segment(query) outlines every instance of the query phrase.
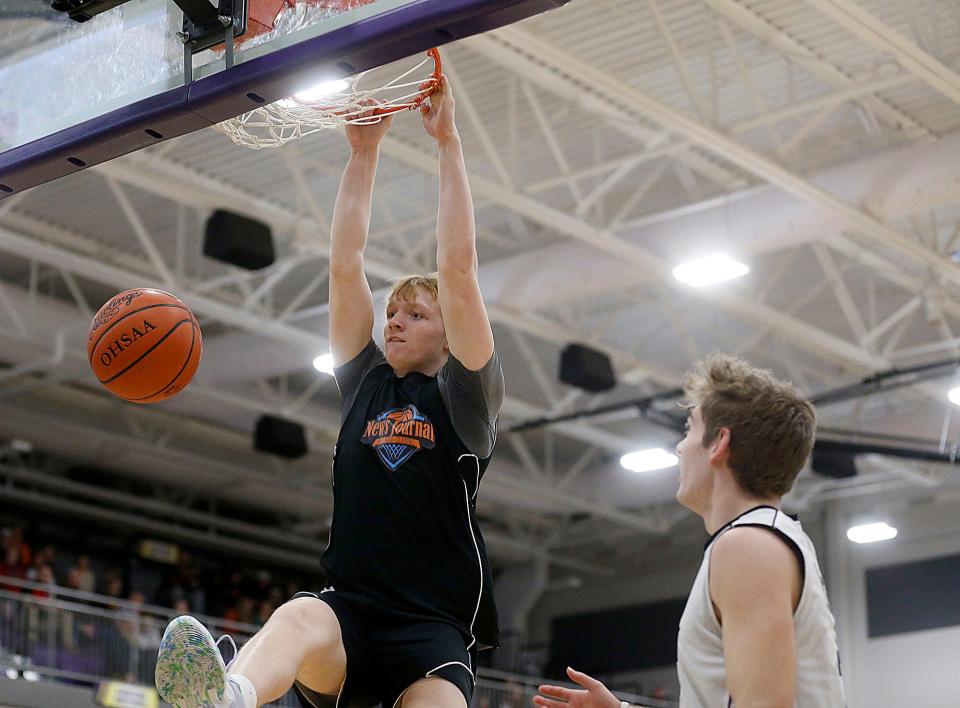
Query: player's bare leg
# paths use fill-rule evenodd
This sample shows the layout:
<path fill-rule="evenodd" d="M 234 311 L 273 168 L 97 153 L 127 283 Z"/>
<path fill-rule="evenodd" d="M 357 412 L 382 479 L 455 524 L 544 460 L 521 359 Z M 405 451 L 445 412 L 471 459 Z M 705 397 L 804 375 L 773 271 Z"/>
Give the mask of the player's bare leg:
<path fill-rule="evenodd" d="M 287 602 L 276 610 L 262 630 L 244 646 L 227 671 L 213 638 L 197 620 L 189 616 L 178 617 L 170 623 L 164 635 L 157 661 L 156 684 L 162 698 L 177 708 L 194 708 L 211 705 L 221 708 L 248 708 L 280 699 L 297 680 L 318 693 L 334 695 L 338 692 L 345 676 L 346 660 L 337 619 L 330 607 L 320 599 L 300 597 Z"/>

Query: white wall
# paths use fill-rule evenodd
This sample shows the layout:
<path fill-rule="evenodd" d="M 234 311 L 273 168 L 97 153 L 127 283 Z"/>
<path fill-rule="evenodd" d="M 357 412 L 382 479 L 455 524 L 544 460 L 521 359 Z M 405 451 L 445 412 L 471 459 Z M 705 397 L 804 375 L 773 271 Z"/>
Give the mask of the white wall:
<path fill-rule="evenodd" d="M 960 626 L 868 639 L 865 574 L 869 568 L 960 553 L 960 500 L 948 499 L 877 510 L 869 515 L 898 527 L 898 538 L 888 542 L 858 546 L 847 541 L 844 534 L 850 524 L 864 519 L 865 515 L 838 509 L 830 511 L 827 563 L 824 569 L 838 626 L 842 664 L 849 707 L 877 708 L 919 706 L 926 708 L 954 708 L 960 705 L 960 683 L 956 680 L 960 663 Z"/>

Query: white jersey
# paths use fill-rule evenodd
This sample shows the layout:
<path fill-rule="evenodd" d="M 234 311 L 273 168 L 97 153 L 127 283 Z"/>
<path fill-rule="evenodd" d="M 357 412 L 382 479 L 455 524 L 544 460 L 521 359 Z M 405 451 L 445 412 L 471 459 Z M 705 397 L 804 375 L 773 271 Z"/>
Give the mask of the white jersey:
<path fill-rule="evenodd" d="M 796 645 L 796 675 L 795 708 L 843 708 L 844 699 L 835 629 L 814 547 L 799 523 L 778 509 L 762 506 L 746 512 L 716 533 L 707 546 L 703 560 L 680 621 L 678 640 L 678 670 L 680 685 L 680 708 L 727 708 L 734 705 L 728 689 L 722 642 L 722 630 L 714 610 L 709 590 L 709 565 L 712 545 L 722 533 L 735 526 L 758 526 L 772 529 L 793 546 L 803 560 L 804 575 L 799 603 L 794 613 L 794 629 Z"/>

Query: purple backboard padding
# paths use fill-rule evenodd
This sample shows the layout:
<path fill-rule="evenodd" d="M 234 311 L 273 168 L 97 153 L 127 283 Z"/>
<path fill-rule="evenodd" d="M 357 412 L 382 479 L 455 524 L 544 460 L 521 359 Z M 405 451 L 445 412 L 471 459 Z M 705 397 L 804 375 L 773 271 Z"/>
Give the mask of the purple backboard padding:
<path fill-rule="evenodd" d="M 565 4 L 570 0 L 416 0 L 408 4 L 243 63 L 190 84 L 136 102 L 32 142 L 0 153 L 0 198 L 148 146 L 206 127 L 261 105 L 247 95 L 253 93 L 270 103 L 293 94 L 309 77 L 347 62 L 351 73 L 373 68 L 451 41 L 487 31 Z"/>

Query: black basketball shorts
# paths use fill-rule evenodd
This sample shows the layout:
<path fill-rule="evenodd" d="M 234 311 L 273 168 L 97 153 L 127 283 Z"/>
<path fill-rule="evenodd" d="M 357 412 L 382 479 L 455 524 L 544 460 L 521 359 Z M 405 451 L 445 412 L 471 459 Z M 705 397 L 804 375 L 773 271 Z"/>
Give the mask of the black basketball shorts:
<path fill-rule="evenodd" d="M 300 592 L 293 597 L 315 597 L 327 603 L 336 614 L 340 627 L 347 663 L 344 683 L 338 696 L 322 695 L 297 682 L 294 687 L 303 708 L 368 708 L 379 704 L 386 708 L 394 708 L 399 705 L 403 692 L 419 679 L 436 676 L 453 683 L 463 693 L 467 707 L 471 702 L 475 681 L 476 649 L 472 639 L 450 622 L 410 615 L 381 607 L 360 593 L 335 590 L 331 588 L 320 593 Z"/>

